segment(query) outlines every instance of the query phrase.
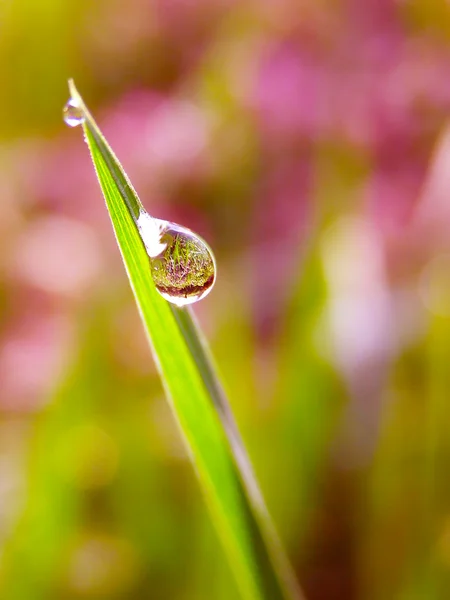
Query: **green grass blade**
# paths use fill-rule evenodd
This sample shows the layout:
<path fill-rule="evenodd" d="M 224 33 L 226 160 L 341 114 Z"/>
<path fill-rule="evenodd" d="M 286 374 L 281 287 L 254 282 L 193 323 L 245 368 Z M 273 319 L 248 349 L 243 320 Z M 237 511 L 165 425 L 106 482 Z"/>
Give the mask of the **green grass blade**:
<path fill-rule="evenodd" d="M 243 445 L 205 345 L 190 311 L 178 308 L 168 303 L 158 294 L 150 274 L 149 259 L 139 234 L 136 221 L 142 206 L 138 197 L 120 164 L 85 106 L 74 86 L 70 81 L 71 96 L 85 114 L 84 131 L 132 289 L 172 408 L 196 470 L 215 524 L 237 579 L 243 598 L 250 600 L 275 600 L 301 598 L 293 575 L 275 534 Z"/>

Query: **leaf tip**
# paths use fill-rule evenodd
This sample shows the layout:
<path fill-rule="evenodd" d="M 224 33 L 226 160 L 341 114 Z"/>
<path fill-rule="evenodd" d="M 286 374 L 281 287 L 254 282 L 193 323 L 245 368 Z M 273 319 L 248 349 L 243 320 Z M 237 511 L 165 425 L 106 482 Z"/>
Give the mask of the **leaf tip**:
<path fill-rule="evenodd" d="M 69 78 L 68 83 L 69 91 L 70 95 L 73 100 L 80 100 L 81 98 L 76 88 L 73 78 Z"/>

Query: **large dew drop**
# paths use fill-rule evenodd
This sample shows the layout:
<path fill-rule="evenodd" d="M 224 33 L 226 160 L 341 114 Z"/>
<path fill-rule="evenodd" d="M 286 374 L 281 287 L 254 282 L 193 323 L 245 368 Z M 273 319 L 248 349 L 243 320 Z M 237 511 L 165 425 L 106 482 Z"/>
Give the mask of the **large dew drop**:
<path fill-rule="evenodd" d="M 143 212 L 140 216 L 137 223 L 143 240 L 150 258 L 151 273 L 158 292 L 167 300 L 179 306 L 191 304 L 205 297 L 211 290 L 215 282 L 216 272 L 215 262 L 212 252 L 206 243 L 198 236 L 188 229 L 173 223 L 156 219 Z"/>
<path fill-rule="evenodd" d="M 72 98 L 66 104 L 63 109 L 63 118 L 66 124 L 72 127 L 78 126 L 83 123 L 85 119 L 84 114 L 82 110 L 76 103 Z"/>

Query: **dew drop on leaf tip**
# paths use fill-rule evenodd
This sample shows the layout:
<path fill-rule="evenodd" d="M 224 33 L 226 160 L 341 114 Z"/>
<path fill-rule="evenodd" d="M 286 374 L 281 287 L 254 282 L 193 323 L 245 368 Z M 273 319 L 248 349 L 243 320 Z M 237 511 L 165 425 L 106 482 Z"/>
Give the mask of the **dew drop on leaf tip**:
<path fill-rule="evenodd" d="M 153 218 L 147 212 L 142 212 L 137 222 L 140 233 L 150 259 L 151 274 L 158 292 L 168 301 L 178 306 L 182 306 L 194 303 L 205 297 L 213 288 L 216 277 L 216 266 L 212 251 L 204 240 L 190 230 L 175 223 Z"/>
<path fill-rule="evenodd" d="M 213 253 L 205 241 L 189 229 L 168 221 L 157 219 L 142 210 L 136 222 L 142 240 L 145 246 L 150 259 L 150 269 L 157 291 L 168 301 L 178 306 L 182 306 L 194 303 L 203 298 L 212 290 L 216 277 L 216 267 Z M 71 127 L 75 127 L 85 122 L 85 116 L 82 108 L 71 97 L 63 109 L 63 116 L 65 123 Z"/>
<path fill-rule="evenodd" d="M 85 119 L 83 111 L 75 101 L 71 98 L 66 104 L 63 109 L 63 118 L 66 124 L 71 127 L 75 127 L 83 123 Z"/>

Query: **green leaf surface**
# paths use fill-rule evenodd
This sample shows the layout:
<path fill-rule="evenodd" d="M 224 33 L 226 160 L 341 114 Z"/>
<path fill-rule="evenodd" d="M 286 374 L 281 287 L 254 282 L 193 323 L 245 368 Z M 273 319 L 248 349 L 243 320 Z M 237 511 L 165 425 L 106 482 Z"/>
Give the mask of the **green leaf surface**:
<path fill-rule="evenodd" d="M 83 125 L 85 136 L 105 199 L 121 254 L 167 395 L 198 476 L 214 522 L 237 580 L 243 598 L 250 600 L 265 600 L 302 598 L 270 520 L 243 445 L 223 391 L 212 364 L 211 358 L 190 310 L 178 308 L 164 300 L 158 293 L 151 277 L 149 259 L 135 222 L 143 206 L 118 161 L 83 102 L 71 81 L 70 90 L 73 101 L 80 107 L 85 119 Z"/>

